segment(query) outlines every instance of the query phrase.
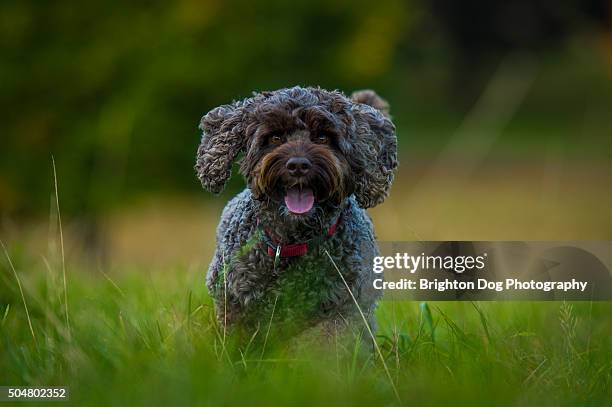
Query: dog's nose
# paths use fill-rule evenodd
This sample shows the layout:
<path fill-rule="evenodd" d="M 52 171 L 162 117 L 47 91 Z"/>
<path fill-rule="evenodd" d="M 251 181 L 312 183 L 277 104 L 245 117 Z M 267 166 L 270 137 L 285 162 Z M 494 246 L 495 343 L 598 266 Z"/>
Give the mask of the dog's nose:
<path fill-rule="evenodd" d="M 292 157 L 287 161 L 286 166 L 287 169 L 292 176 L 303 176 L 308 173 L 312 166 L 311 162 L 307 158 L 303 157 Z"/>

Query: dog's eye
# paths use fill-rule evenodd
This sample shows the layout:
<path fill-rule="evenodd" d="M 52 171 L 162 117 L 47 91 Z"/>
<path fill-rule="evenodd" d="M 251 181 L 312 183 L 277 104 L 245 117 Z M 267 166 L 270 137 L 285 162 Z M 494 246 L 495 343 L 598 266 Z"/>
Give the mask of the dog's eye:
<path fill-rule="evenodd" d="M 329 142 L 329 138 L 328 134 L 321 132 L 322 133 L 318 133 L 314 138 L 314 142 L 320 144 L 326 144 Z"/>
<path fill-rule="evenodd" d="M 269 144 L 275 145 L 279 145 L 283 143 L 283 136 L 279 134 L 273 134 L 268 138 Z"/>

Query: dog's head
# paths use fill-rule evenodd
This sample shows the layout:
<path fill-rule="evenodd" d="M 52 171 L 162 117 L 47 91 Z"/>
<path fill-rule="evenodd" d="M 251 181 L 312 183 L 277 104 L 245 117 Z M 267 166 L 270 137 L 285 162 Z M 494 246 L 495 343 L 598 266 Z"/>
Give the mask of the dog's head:
<path fill-rule="evenodd" d="M 397 166 L 395 128 L 388 115 L 388 105 L 372 91 L 355 92 L 350 100 L 339 92 L 313 88 L 294 87 L 270 92 L 259 93 L 250 98 L 214 109 L 204 116 L 200 125 L 203 135 L 197 154 L 196 172 L 204 188 L 215 193 L 221 192 L 230 176 L 232 164 L 240 153 L 244 153 L 240 169 L 256 199 L 266 199 L 285 206 L 292 215 L 309 214 L 314 206 L 337 205 L 353 193 L 362 208 L 372 207 L 382 202 L 387 195 Z"/>

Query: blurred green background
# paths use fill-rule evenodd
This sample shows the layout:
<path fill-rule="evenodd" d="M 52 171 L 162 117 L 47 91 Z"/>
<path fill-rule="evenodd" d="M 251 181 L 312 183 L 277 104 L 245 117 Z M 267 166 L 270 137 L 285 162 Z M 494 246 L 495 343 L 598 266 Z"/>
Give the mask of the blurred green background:
<path fill-rule="evenodd" d="M 397 1 L 201 1 L 95 2 L 77 3 L 70 1 L 41 2 L 8 0 L 0 6 L 2 141 L 0 151 L 0 229 L 7 240 L 45 242 L 49 214 L 55 217 L 51 157 L 55 156 L 61 206 L 72 251 L 157 261 L 151 250 L 176 258 L 206 262 L 212 234 L 222 205 L 244 185 L 237 176 L 221 199 L 202 192 L 192 169 L 200 135 L 197 127 L 200 117 L 212 108 L 258 91 L 298 85 L 315 85 L 347 92 L 370 87 L 389 100 L 398 130 L 401 169 L 387 205 L 372 211 L 381 238 L 406 240 L 467 238 L 568 239 L 611 238 L 609 177 L 612 146 L 612 37 L 610 1 L 513 1 L 509 2 Z"/>

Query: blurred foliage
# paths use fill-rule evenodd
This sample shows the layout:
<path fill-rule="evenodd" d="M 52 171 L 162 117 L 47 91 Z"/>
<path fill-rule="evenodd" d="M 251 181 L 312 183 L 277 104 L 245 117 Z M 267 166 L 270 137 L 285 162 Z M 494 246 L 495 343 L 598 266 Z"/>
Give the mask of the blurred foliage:
<path fill-rule="evenodd" d="M 198 121 L 207 110 L 255 91 L 302 84 L 349 91 L 371 86 L 391 101 L 399 129 L 412 133 L 434 129 L 411 144 L 443 141 L 466 113 L 505 51 L 541 52 L 524 41 L 511 48 L 503 37 L 479 47 L 477 55 L 461 41 L 458 28 L 468 25 L 491 27 L 489 15 L 470 15 L 475 6 L 466 7 L 465 22 L 447 19 L 450 5 L 439 1 L 433 7 L 421 2 L 396 0 L 364 1 L 223 1 L 73 2 L 4 1 L 0 7 L 0 49 L 2 54 L 0 106 L 3 116 L 2 146 L 0 150 L 0 213 L 26 215 L 48 211 L 51 188 L 51 154 L 57 161 L 63 210 L 73 213 L 96 213 L 140 193 L 199 190 L 191 167 L 199 138 Z M 560 20 L 566 29 L 562 38 L 578 39 L 578 46 L 566 46 L 547 60 L 558 76 L 547 77 L 527 103 L 537 119 L 547 112 L 554 118 L 571 111 L 583 117 L 585 96 L 599 108 L 610 94 L 609 86 L 600 86 L 605 66 L 588 52 L 578 65 L 564 57 L 570 52 L 582 53 L 581 32 L 576 27 L 597 27 L 570 7 L 569 18 Z M 559 35 L 546 35 L 546 44 L 552 44 Z M 555 70 L 558 62 L 564 62 L 560 71 Z M 570 91 L 559 91 L 560 84 Z"/>

